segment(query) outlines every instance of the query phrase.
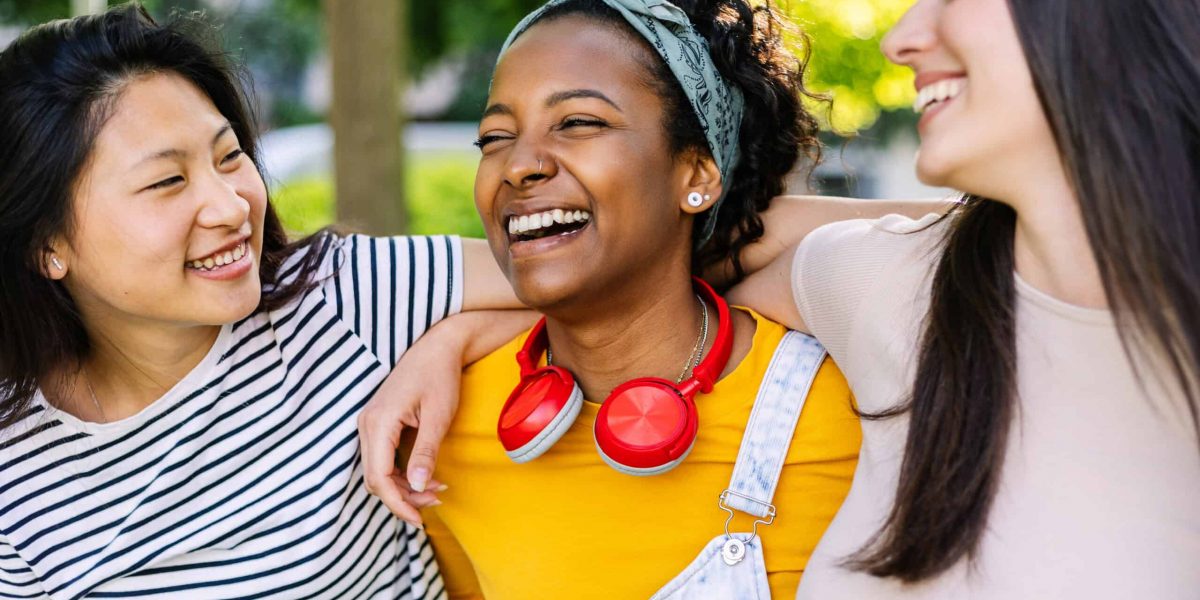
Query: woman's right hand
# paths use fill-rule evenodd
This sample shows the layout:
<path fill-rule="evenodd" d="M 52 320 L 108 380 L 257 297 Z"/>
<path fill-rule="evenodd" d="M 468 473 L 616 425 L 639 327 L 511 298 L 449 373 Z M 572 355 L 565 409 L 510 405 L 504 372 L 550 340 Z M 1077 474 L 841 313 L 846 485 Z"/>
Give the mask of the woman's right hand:
<path fill-rule="evenodd" d="M 472 311 L 456 315 L 439 322 L 410 347 L 359 415 L 358 426 L 366 489 L 378 498 L 399 518 L 414 525 L 423 523 L 418 509 L 438 504 L 436 493 L 445 488 L 432 477 L 440 444 L 457 410 L 462 368 L 495 350 L 532 325 L 538 315 L 530 311 Z M 397 465 L 401 438 L 406 428 L 416 428 L 416 437 L 404 474 Z"/>

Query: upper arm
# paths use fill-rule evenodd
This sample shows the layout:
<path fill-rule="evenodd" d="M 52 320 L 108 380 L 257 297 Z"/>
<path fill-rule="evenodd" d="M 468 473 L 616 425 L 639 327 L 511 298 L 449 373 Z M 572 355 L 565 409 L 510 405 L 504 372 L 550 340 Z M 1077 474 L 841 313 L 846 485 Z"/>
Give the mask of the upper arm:
<path fill-rule="evenodd" d="M 737 305 L 748 306 L 768 318 L 784 325 L 791 329 L 807 333 L 808 329 L 794 299 L 792 277 L 796 253 L 794 248 L 784 252 L 768 265 L 748 277 L 728 292 L 727 299 Z"/>
<path fill-rule="evenodd" d="M 357 334 L 380 361 L 390 366 L 430 327 L 446 317 L 462 311 L 464 278 L 464 268 L 461 242 L 456 236 L 422 236 L 376 237 L 353 235 L 342 239 L 335 255 L 334 275 L 326 284 L 326 301 L 333 306 L 339 318 Z"/>
<path fill-rule="evenodd" d="M 770 208 L 762 215 L 765 231 L 761 239 L 746 248 L 740 256 L 743 269 L 749 273 L 757 272 L 791 250 L 812 232 L 825 225 L 836 222 L 859 219 L 876 219 L 887 215 L 896 214 L 916 219 L 932 213 L 943 214 L 956 204 L 954 199 L 889 200 L 885 199 L 866 199 L 805 195 L 790 195 L 773 198 Z M 730 273 L 724 273 L 726 280 Z"/>
<path fill-rule="evenodd" d="M 509 282 L 499 267 L 486 240 L 464 239 L 462 243 L 464 266 L 464 285 L 463 310 L 498 309 L 506 309 L 525 308 L 516 297 Z"/>

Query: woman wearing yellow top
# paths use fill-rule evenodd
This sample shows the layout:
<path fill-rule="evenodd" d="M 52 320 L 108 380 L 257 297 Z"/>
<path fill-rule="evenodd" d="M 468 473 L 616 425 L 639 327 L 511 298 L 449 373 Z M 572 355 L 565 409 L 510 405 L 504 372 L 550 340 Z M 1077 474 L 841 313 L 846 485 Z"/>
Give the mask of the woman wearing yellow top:
<path fill-rule="evenodd" d="M 474 193 L 494 253 L 521 300 L 547 316 L 526 371 L 551 362 L 583 395 L 578 415 L 555 416 L 561 438 L 531 442 L 513 431 L 523 394 L 537 394 L 515 357 L 531 335 L 525 333 L 470 367 L 463 378 L 461 404 L 439 453 L 440 504 L 424 513 L 452 597 L 525 598 L 647 598 L 675 578 L 726 525 L 718 497 L 729 485 L 760 386 L 786 330 L 745 309 L 727 309 L 689 274 L 732 258 L 763 232 L 759 215 L 779 192 L 802 149 L 816 149 L 816 125 L 800 104 L 802 62 L 783 48 L 777 14 L 744 2 L 690 2 L 676 6 L 645 0 L 569 0 L 548 4 L 517 27 L 498 64 L 477 143 L 483 152 Z M 792 597 L 810 553 L 849 490 L 861 436 L 846 383 L 831 361 L 819 362 L 796 426 L 776 444 L 784 461 L 774 494 L 775 522 L 758 528 L 767 583 L 756 596 Z M 693 383 L 696 431 L 659 459 L 624 455 L 593 435 L 598 419 L 620 429 L 620 416 L 603 415 L 611 391 L 631 380 L 653 375 L 660 390 Z M 750 532 L 754 518 L 739 513 L 729 530 Z M 708 369 L 716 387 L 700 383 Z"/>

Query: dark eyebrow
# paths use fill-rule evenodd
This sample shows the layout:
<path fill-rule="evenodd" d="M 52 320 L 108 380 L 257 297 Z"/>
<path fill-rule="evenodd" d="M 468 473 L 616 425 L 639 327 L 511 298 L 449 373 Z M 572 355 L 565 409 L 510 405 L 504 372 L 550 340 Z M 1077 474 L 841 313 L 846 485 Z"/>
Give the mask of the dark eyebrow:
<path fill-rule="evenodd" d="M 551 107 L 562 102 L 573 99 L 586 98 L 598 99 L 608 104 L 620 112 L 623 112 L 619 106 L 605 95 L 597 90 L 587 89 L 575 89 L 553 93 L 546 101 L 545 106 Z"/>
<path fill-rule="evenodd" d="M 159 160 L 171 158 L 186 158 L 188 154 L 184 151 L 179 149 L 167 149 L 147 155 L 136 164 L 138 165 L 155 160 Z M 232 131 L 232 127 L 230 123 L 226 122 L 218 131 L 214 136 L 212 140 L 212 145 L 215 146 L 224 135 Z"/>
<path fill-rule="evenodd" d="M 224 135 L 232 130 L 232 126 L 230 123 L 226 122 L 218 131 L 214 136 L 211 144 L 215 146 Z"/>
<path fill-rule="evenodd" d="M 487 107 L 482 116 L 484 118 L 494 115 L 511 115 L 512 113 L 511 108 L 504 104 L 494 104 Z"/>

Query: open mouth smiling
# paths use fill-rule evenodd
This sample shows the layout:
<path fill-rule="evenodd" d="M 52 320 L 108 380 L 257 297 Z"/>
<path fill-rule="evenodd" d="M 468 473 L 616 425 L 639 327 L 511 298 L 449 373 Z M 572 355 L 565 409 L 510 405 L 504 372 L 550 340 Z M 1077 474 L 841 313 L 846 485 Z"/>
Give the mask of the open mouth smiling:
<path fill-rule="evenodd" d="M 564 237 L 576 234 L 586 228 L 591 223 L 592 217 L 590 211 L 575 209 L 552 209 L 535 213 L 520 215 L 512 215 L 507 218 L 508 238 L 510 245 L 525 242 L 554 237 Z"/>

